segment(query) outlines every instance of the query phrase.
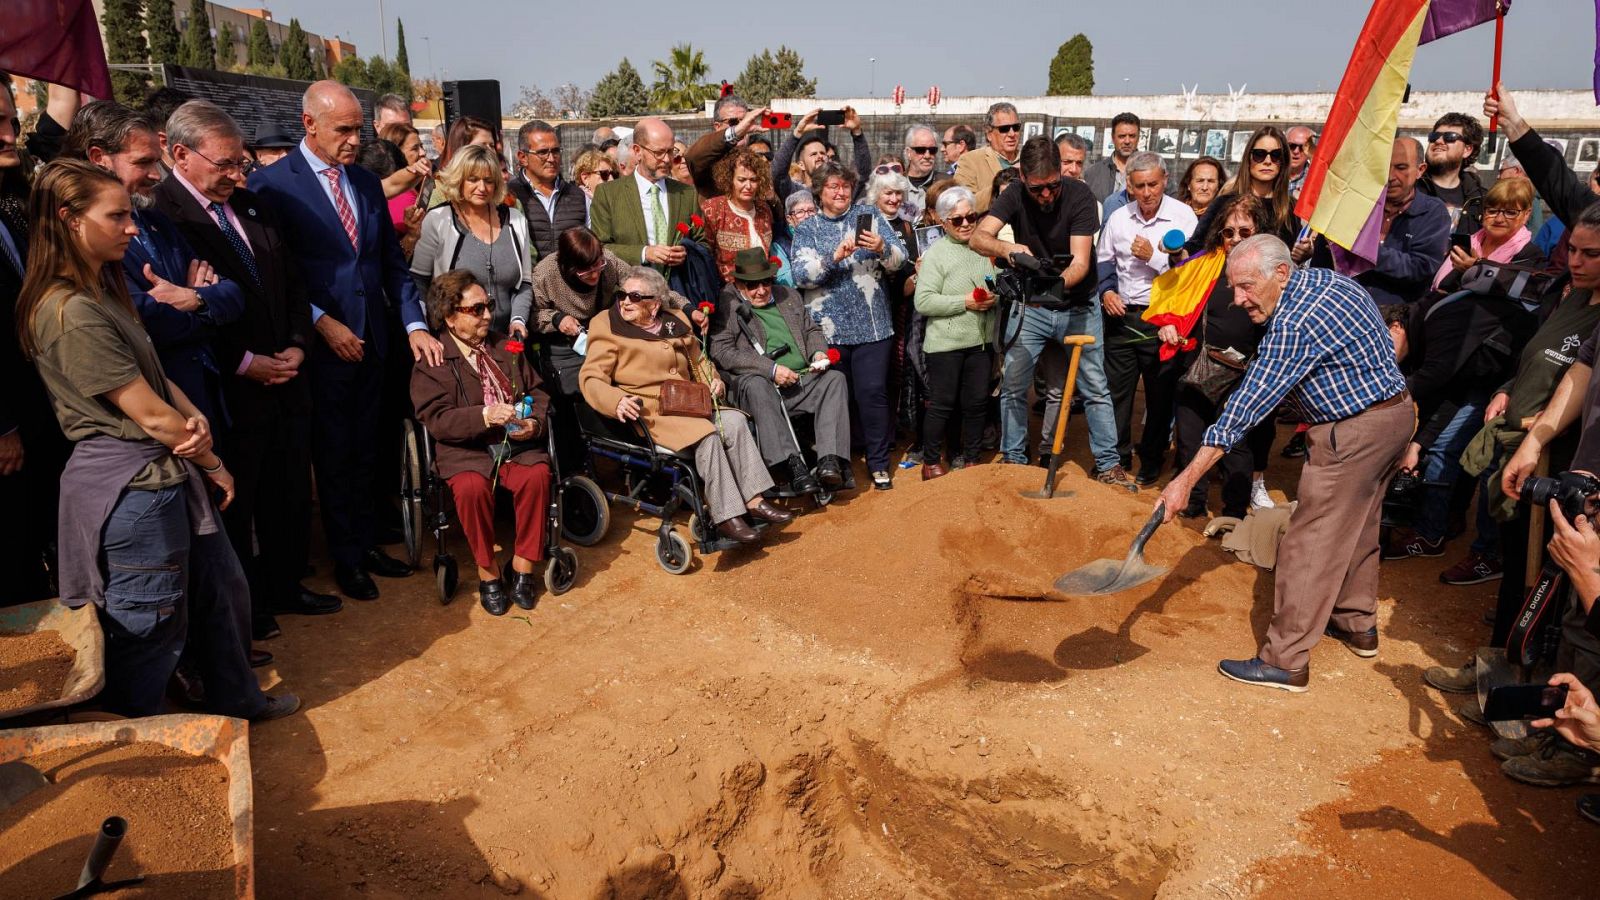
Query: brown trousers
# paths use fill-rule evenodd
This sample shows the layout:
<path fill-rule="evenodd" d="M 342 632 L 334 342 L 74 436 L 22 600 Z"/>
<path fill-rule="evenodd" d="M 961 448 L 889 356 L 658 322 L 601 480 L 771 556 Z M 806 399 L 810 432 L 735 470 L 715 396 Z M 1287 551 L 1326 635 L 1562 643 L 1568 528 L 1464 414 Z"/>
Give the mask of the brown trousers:
<path fill-rule="evenodd" d="M 1273 618 L 1259 656 L 1263 661 L 1287 670 L 1308 666 L 1310 649 L 1319 642 L 1330 619 L 1339 629 L 1362 632 L 1376 625 L 1381 506 L 1387 482 L 1416 427 L 1415 407 L 1407 397 L 1391 406 L 1375 406 L 1337 422 L 1313 425 L 1307 433 L 1309 450 L 1296 493 L 1298 502 L 1278 551 Z"/>

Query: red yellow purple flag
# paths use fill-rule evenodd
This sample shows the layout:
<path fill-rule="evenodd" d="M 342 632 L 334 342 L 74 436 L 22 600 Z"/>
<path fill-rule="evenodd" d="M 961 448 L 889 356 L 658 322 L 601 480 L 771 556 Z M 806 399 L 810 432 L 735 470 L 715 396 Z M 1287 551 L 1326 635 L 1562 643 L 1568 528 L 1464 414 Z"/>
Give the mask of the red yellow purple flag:
<path fill-rule="evenodd" d="M 1156 277 L 1152 284 L 1149 305 L 1141 315 L 1142 319 L 1156 326 L 1173 325 L 1184 338 L 1190 335 L 1203 310 L 1215 284 L 1222 273 L 1225 259 L 1224 251 L 1220 247 L 1207 254 L 1193 257 Z M 1166 360 L 1175 356 L 1178 348 L 1164 343 L 1159 350 L 1159 359 Z"/>

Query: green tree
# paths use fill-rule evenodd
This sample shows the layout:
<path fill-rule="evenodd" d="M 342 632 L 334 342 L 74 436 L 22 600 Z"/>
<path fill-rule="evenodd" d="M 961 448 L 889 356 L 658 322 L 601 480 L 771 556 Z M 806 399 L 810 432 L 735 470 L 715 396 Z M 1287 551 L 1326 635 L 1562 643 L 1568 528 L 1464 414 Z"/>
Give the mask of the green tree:
<path fill-rule="evenodd" d="M 144 26 L 148 38 L 150 61 L 157 64 L 179 64 L 180 39 L 177 31 L 173 0 L 146 0 L 144 11 Z"/>
<path fill-rule="evenodd" d="M 760 55 L 753 55 L 735 82 L 736 93 L 754 107 L 766 106 L 774 97 L 807 98 L 815 96 L 817 80 L 805 78 L 803 58 L 795 51 L 781 45 L 775 56 L 770 50 L 763 50 Z"/>
<path fill-rule="evenodd" d="M 1094 85 L 1093 49 L 1090 40 L 1080 32 L 1061 45 L 1049 66 L 1047 93 L 1051 95 L 1088 95 L 1092 93 Z"/>
<path fill-rule="evenodd" d="M 215 51 L 217 68 L 221 70 L 235 70 L 241 68 L 238 63 L 238 45 L 243 42 L 244 35 L 238 34 L 228 25 L 215 29 Z"/>
<path fill-rule="evenodd" d="M 303 81 L 310 81 L 317 77 L 317 71 L 312 60 L 306 35 L 297 19 L 291 18 L 287 35 L 279 50 L 279 61 L 283 68 L 286 78 Z"/>
<path fill-rule="evenodd" d="M 703 52 L 695 49 L 687 43 L 673 46 L 667 61 L 656 60 L 653 64 L 655 79 L 651 92 L 651 101 L 655 108 L 668 112 L 691 111 L 699 109 L 706 100 L 717 98 L 719 87 L 706 82 L 710 70 L 703 58 Z"/>
<path fill-rule="evenodd" d="M 650 99 L 639 73 L 625 57 L 615 71 L 601 78 L 594 88 L 588 107 L 588 113 L 591 117 L 604 118 L 641 115 L 647 111 L 650 105 Z"/>
<path fill-rule="evenodd" d="M 107 61 L 113 64 L 144 64 L 149 62 L 149 50 L 142 32 L 143 26 L 139 0 L 106 0 L 101 22 L 106 38 Z M 115 98 L 125 104 L 136 106 L 140 104 L 148 90 L 148 81 L 142 73 L 112 69 L 111 76 Z"/>
<path fill-rule="evenodd" d="M 277 63 L 277 54 L 272 44 L 265 20 L 257 19 L 252 23 L 247 50 L 247 64 L 254 67 L 260 66 L 271 67 Z"/>
<path fill-rule="evenodd" d="M 180 45 L 179 54 L 179 63 L 184 66 L 211 69 L 216 69 L 216 48 L 211 31 L 211 25 L 205 0 L 191 0 L 187 28 Z"/>
<path fill-rule="evenodd" d="M 395 67 L 406 76 L 408 83 L 411 76 L 408 53 L 406 45 L 404 28 L 402 20 L 397 19 L 397 54 L 395 60 Z M 403 92 L 397 92 L 409 98 L 413 92 L 409 90 Z"/>
<path fill-rule="evenodd" d="M 358 56 L 353 55 L 342 60 L 336 64 L 331 74 L 334 79 L 347 86 L 366 88 L 370 86 L 370 78 L 368 64 Z M 381 61 L 377 56 L 373 59 Z"/>

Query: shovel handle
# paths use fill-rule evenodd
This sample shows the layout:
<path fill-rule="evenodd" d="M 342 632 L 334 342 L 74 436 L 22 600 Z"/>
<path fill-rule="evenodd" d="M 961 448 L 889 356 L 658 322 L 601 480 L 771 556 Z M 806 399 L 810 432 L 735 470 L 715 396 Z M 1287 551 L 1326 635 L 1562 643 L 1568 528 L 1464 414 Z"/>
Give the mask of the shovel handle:
<path fill-rule="evenodd" d="M 1130 554 L 1142 554 L 1147 542 L 1160 525 L 1164 522 L 1166 510 L 1164 503 L 1158 503 L 1150 518 L 1138 533 L 1134 540 L 1130 549 Z"/>

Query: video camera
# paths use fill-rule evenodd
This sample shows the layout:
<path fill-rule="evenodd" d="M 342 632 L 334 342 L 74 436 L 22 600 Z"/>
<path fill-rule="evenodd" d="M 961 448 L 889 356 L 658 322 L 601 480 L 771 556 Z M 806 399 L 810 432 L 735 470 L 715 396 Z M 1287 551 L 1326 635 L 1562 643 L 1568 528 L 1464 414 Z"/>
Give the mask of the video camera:
<path fill-rule="evenodd" d="M 1019 333 L 1026 305 L 1029 301 L 1048 293 L 1060 280 L 1074 258 L 1071 254 L 1058 254 L 1045 261 L 1021 252 L 997 260 L 1000 269 L 988 282 L 997 299 L 996 307 L 1000 315 L 999 332 L 1002 348 L 1008 349 Z"/>
<path fill-rule="evenodd" d="M 1556 500 L 1562 511 L 1569 521 L 1580 515 L 1590 514 L 1593 509 L 1592 501 L 1600 494 L 1600 481 L 1587 474 L 1572 472 L 1564 472 L 1552 477 L 1530 476 L 1521 487 L 1520 498 L 1536 508 L 1546 508 L 1552 499 Z"/>

